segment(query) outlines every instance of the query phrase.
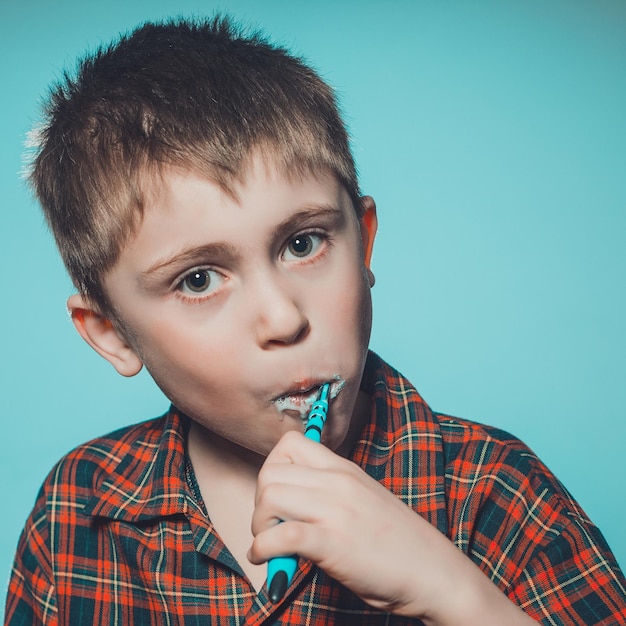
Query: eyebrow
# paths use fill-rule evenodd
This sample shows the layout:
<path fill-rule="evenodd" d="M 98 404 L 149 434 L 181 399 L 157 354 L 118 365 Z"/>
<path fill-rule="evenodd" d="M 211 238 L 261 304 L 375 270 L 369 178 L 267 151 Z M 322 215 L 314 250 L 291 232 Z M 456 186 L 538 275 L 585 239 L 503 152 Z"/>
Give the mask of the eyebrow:
<path fill-rule="evenodd" d="M 330 221 L 332 226 L 338 227 L 344 224 L 345 220 L 344 212 L 338 207 L 333 205 L 327 204 L 319 205 L 308 205 L 290 215 L 284 220 L 276 226 L 272 238 L 279 241 L 294 233 L 295 231 L 312 226 L 318 223 L 321 218 L 326 222 Z"/>
<path fill-rule="evenodd" d="M 212 263 L 223 262 L 227 260 L 231 260 L 237 256 L 237 252 L 233 246 L 229 244 L 220 242 L 216 242 L 197 246 L 193 246 L 180 250 L 170 257 L 163 259 L 157 261 L 147 269 L 141 272 L 139 276 L 139 282 L 144 285 L 169 278 L 172 273 L 185 269 L 191 265 L 198 264 L 202 259 L 210 258 Z"/>

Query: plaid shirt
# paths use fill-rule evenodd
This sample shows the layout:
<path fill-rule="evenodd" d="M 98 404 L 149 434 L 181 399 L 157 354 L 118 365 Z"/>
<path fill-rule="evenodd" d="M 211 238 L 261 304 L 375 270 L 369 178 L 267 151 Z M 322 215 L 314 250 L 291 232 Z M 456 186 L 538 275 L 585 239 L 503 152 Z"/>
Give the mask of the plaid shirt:
<path fill-rule="evenodd" d="M 20 541 L 9 590 L 6 624 L 143 624 L 168 625 L 347 624 L 379 625 L 416 624 L 420 621 L 391 616 L 372 609 L 309 562 L 302 561 L 283 602 L 272 606 L 265 588 L 257 594 L 215 531 L 189 485 L 185 448 L 186 418 L 172 410 L 162 418 L 127 428 L 79 447 L 62 460 L 46 479 Z M 373 395 L 372 419 L 351 455 L 356 463 L 444 533 L 482 569 L 498 587 L 535 619 L 545 624 L 626 624 L 626 582 L 602 536 L 555 478 L 522 443 L 501 431 L 432 412 L 407 380 L 371 353 L 362 386 Z"/>

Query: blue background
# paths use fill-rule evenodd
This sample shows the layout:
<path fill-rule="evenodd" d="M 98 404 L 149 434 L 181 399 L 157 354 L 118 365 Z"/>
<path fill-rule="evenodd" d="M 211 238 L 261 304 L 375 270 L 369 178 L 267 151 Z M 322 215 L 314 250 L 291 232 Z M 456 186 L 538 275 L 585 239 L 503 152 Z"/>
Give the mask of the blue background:
<path fill-rule="evenodd" d="M 268 32 L 272 39 L 306 56 L 338 91 L 352 134 L 363 190 L 376 198 L 381 226 L 373 260 L 375 273 L 373 348 L 408 375 L 434 409 L 507 428 L 528 443 L 567 486 L 604 533 L 622 566 L 626 566 L 624 445 L 626 441 L 626 331 L 624 326 L 626 250 L 626 7 L 623 1 L 492 1 L 397 2 L 340 1 L 294 2 L 155 0 L 97 2 L 2 0 L 0 11 L 0 63 L 2 83 L 0 106 L 0 263 L 4 275 L 0 312 L 0 379 L 3 407 L 0 459 L 1 484 L 0 585 L 5 587 L 17 538 L 42 480 L 54 462 L 74 445 L 122 425 L 162 413 L 167 404 L 147 375 L 126 381 L 84 344 L 70 324 L 63 303 L 72 290 L 35 204 L 20 178 L 25 134 L 37 119 L 39 102 L 51 82 L 82 53 L 147 19 L 180 14 L 204 14 L 220 8 Z"/>

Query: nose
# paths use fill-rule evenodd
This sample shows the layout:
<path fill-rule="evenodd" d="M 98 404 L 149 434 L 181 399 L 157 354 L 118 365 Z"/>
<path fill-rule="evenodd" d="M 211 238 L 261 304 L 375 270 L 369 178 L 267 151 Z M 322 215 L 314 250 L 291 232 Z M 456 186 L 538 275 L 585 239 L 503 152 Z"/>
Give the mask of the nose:
<path fill-rule="evenodd" d="M 265 349 L 270 349 L 300 342 L 307 336 L 310 328 L 309 320 L 303 309 L 303 302 L 299 300 L 293 287 L 289 285 L 287 281 L 281 282 L 279 277 L 270 277 L 264 275 L 258 288 L 254 290 L 250 303 L 255 321 L 258 344 Z"/>

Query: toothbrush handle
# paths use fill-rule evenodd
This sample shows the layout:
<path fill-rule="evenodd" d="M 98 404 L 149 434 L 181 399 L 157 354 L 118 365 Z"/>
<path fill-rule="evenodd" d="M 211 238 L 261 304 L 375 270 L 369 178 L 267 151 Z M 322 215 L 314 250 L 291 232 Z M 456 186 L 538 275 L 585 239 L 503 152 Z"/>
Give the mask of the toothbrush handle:
<path fill-rule="evenodd" d="M 292 555 L 271 558 L 268 562 L 268 574 L 267 579 L 268 593 L 271 603 L 277 603 L 281 600 L 290 584 L 297 568 L 297 555 Z M 327 416 L 330 384 L 326 383 L 321 388 L 318 400 L 314 403 L 309 413 L 304 436 L 319 443 L 321 439 L 322 430 L 325 424 Z"/>

